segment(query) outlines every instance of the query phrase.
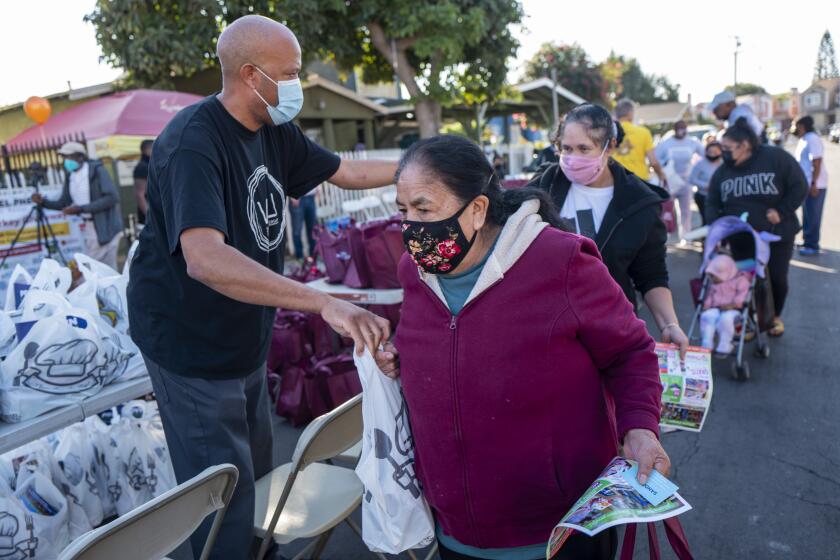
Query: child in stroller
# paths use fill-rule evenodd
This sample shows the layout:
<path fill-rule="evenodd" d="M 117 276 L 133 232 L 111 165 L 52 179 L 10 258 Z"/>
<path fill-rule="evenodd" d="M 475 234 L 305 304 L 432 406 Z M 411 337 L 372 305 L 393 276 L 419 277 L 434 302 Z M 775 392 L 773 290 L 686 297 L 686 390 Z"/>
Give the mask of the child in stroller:
<path fill-rule="evenodd" d="M 735 322 L 740 316 L 750 292 L 752 273 L 744 271 L 739 271 L 736 263 L 730 255 L 718 254 L 711 260 L 706 268 L 706 275 L 709 281 L 708 288 L 703 304 L 703 311 L 700 318 L 700 328 L 703 347 L 715 350 L 718 357 L 726 357 L 734 351 L 733 339 L 735 332 Z M 716 332 L 718 336 L 718 343 L 715 349 L 714 342 Z"/>
<path fill-rule="evenodd" d="M 711 347 L 715 332 L 719 330 L 719 354 L 726 350 L 734 351 L 735 357 L 731 365 L 733 378 L 746 381 L 750 376 L 749 364 L 744 358 L 744 344 L 752 338 L 756 338 L 755 355 L 763 359 L 769 358 L 770 352 L 766 332 L 772 320 L 772 299 L 766 268 L 770 252 L 769 243 L 778 240 L 777 236 L 765 232 L 759 233 L 752 229 L 745 217 L 723 216 L 708 226 L 703 259 L 700 272 L 704 277 L 694 279 L 690 282 L 695 306 L 695 310 L 688 333 L 689 340 L 695 340 L 698 330 L 705 345 Z M 723 254 L 734 261 L 736 274 L 732 274 L 731 263 L 724 265 L 728 272 L 720 271 L 720 280 L 734 279 L 731 285 L 713 282 L 716 275 L 707 274 L 710 264 Z M 749 287 L 741 298 L 744 280 L 738 278 L 738 271 L 742 271 Z M 703 314 L 706 318 L 705 325 L 713 325 L 710 335 L 704 328 Z M 734 349 L 728 346 L 733 343 L 733 334 L 738 334 Z M 710 292 L 719 292 L 719 297 L 709 297 Z M 735 294 L 725 295 L 731 291 Z"/>

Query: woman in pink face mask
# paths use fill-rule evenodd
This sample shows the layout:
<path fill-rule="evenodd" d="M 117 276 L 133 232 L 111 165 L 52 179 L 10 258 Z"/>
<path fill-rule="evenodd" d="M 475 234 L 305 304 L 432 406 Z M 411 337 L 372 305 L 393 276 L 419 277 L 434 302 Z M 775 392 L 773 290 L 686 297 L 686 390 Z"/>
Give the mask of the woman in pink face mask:
<path fill-rule="evenodd" d="M 638 309 L 637 292 L 641 293 L 659 326 L 662 341 L 677 343 L 684 353 L 688 345 L 688 339 L 680 327 L 669 288 L 666 261 L 667 231 L 659 216 L 662 203 L 670 197 L 664 189 L 645 183 L 610 157 L 623 140 L 623 130 L 606 109 L 595 104 L 583 104 L 570 111 L 564 118 L 555 139 L 560 155 L 559 163 L 543 166 L 528 185 L 546 190 L 560 209 L 560 217 L 571 230 L 594 240 L 611 275 L 623 290 L 629 301 Z"/>

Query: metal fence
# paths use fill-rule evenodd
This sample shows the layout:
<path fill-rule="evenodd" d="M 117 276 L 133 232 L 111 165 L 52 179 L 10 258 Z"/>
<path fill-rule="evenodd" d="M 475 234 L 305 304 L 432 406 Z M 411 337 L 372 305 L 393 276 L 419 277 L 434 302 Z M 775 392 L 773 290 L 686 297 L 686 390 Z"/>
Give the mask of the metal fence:
<path fill-rule="evenodd" d="M 9 188 L 22 187 L 32 184 L 33 175 L 40 175 L 42 184 L 59 184 L 63 182 L 65 173 L 63 168 L 62 159 L 58 154 L 58 149 L 66 142 L 74 141 L 86 146 L 86 140 L 84 134 L 80 132 L 74 134 L 64 135 L 21 144 L 13 146 L 0 145 L 0 188 Z M 37 169 L 39 163 L 41 170 Z"/>
<path fill-rule="evenodd" d="M 370 216 L 371 212 L 378 215 L 384 212 L 393 213 L 397 210 L 393 203 L 393 194 L 396 188 L 392 185 L 384 188 L 361 190 L 350 190 L 342 189 L 328 182 L 324 182 L 316 192 L 316 203 L 319 221 L 324 221 L 348 215 L 360 221 Z M 341 152 L 337 153 L 343 160 L 364 160 L 375 159 L 391 161 L 398 161 L 402 153 L 401 149 L 387 149 L 363 151 Z M 382 206 L 380 210 L 373 206 L 374 199 L 378 199 Z"/>

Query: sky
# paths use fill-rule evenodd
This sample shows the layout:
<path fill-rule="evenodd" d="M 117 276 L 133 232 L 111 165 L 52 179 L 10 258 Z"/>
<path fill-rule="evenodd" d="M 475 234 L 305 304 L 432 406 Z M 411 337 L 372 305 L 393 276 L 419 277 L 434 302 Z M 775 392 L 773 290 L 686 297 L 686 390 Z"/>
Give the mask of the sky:
<path fill-rule="evenodd" d="M 791 87 L 806 88 L 810 83 L 820 39 L 827 25 L 840 52 L 840 0 L 808 0 L 799 11 L 794 3 L 756 0 L 699 1 L 652 0 L 614 1 L 523 0 L 526 28 L 516 32 L 522 46 L 512 66 L 511 79 L 518 77 L 521 63 L 535 53 L 543 42 L 581 43 L 596 63 L 602 61 L 613 48 L 617 53 L 638 58 L 644 72 L 662 74 L 681 86 L 681 98 L 691 93 L 693 102 L 707 101 L 733 80 L 734 35 L 738 35 L 742 41 L 738 62 L 738 81 L 758 83 L 772 93 L 788 92 Z M 92 26 L 83 22 L 82 17 L 93 10 L 96 0 L 0 0 L 0 106 L 20 102 L 32 95 L 46 95 L 67 90 L 67 81 L 75 88 L 106 82 L 118 77 L 122 72 L 98 61 L 100 52 Z"/>

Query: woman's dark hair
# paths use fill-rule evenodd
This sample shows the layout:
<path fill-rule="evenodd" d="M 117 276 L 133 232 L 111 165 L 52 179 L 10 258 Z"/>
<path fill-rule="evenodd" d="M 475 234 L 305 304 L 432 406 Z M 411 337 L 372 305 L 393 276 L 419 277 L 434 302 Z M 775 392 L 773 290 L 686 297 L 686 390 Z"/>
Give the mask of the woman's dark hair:
<path fill-rule="evenodd" d="M 731 140 L 740 143 L 745 141 L 749 143 L 752 150 L 755 151 L 759 144 L 759 140 L 752 128 L 744 117 L 739 117 L 736 122 L 725 131 L 723 137 Z"/>
<path fill-rule="evenodd" d="M 463 137 L 452 135 L 442 135 L 421 140 L 411 145 L 402 157 L 395 175 L 395 182 L 399 180 L 401 173 L 411 165 L 419 165 L 424 172 L 434 177 L 442 183 L 461 201 L 466 204 L 482 194 L 489 199 L 488 220 L 499 227 L 528 200 L 538 200 L 540 204 L 539 214 L 542 220 L 561 230 L 558 211 L 547 193 L 539 189 L 531 188 L 503 189 L 501 185 L 501 178 L 495 174 L 493 166 L 489 163 L 481 149 L 473 142 Z"/>
<path fill-rule="evenodd" d="M 617 146 L 622 143 L 624 136 L 624 131 L 620 123 L 614 121 L 609 111 L 602 106 L 590 103 L 585 103 L 575 107 L 565 115 L 556 132 L 553 139 L 555 143 L 559 141 L 566 126 L 572 123 L 579 123 L 583 125 L 587 132 L 588 137 L 599 147 L 604 148 L 615 137 Z"/>
<path fill-rule="evenodd" d="M 811 132 L 815 132 L 814 118 L 809 115 L 805 115 L 797 118 L 794 125 L 798 126 L 801 125 L 804 129 L 806 133 Z"/>

